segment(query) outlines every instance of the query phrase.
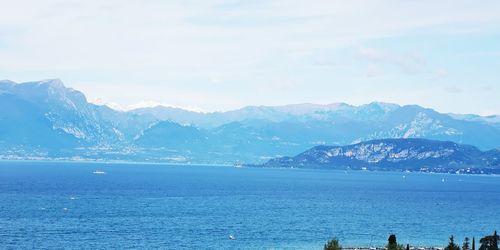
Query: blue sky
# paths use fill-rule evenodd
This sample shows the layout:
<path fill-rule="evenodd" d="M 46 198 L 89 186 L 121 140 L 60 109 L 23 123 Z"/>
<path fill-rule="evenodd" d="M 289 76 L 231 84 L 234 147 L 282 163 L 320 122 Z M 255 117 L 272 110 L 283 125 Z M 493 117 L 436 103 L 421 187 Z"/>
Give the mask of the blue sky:
<path fill-rule="evenodd" d="M 19 82 L 59 77 L 69 86 L 84 92 L 91 101 L 111 103 L 127 108 L 161 103 L 167 105 L 207 111 L 235 109 L 247 105 L 276 105 L 307 102 L 316 103 L 344 102 L 357 105 L 377 101 L 422 105 L 443 112 L 490 114 L 500 114 L 500 1 L 239 1 L 70 1 L 72 0 L 20 1 L 3 1 L 0 19 L 0 78 Z"/>

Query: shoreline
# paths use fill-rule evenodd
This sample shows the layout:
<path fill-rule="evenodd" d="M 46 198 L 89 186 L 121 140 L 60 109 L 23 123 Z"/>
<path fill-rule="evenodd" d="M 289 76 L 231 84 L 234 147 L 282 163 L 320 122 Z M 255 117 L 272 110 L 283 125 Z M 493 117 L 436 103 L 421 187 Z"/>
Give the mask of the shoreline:
<path fill-rule="evenodd" d="M 123 161 L 119 160 L 115 161 L 87 160 L 55 159 L 4 159 L 0 158 L 0 163 L 16 162 L 21 163 L 57 163 L 55 164 L 63 163 L 86 164 L 92 164 L 115 165 L 121 164 L 128 165 L 141 165 L 164 166 L 181 166 L 190 167 L 194 166 L 203 167 L 230 167 L 234 168 L 257 169 L 293 170 L 318 171 L 322 171 L 353 172 L 362 172 L 385 173 L 419 174 L 463 176 L 482 176 L 499 177 L 500 174 L 462 173 L 458 174 L 454 173 L 440 172 L 422 172 L 412 171 L 408 172 L 404 171 L 390 170 L 362 170 L 354 169 L 346 170 L 338 169 L 316 168 L 283 167 L 271 167 L 248 164 L 244 164 L 241 166 L 235 166 L 234 164 L 202 163 L 190 163 L 168 162 L 138 161 Z M 371 249 L 364 247 L 351 247 L 348 249 Z"/>
<path fill-rule="evenodd" d="M 28 162 L 43 163 L 65 163 L 88 164 L 96 164 L 115 165 L 119 164 L 132 165 L 163 165 L 186 166 L 202 166 L 225 167 L 235 167 L 230 164 L 206 163 L 190 163 L 168 162 L 164 162 L 142 161 L 123 161 L 119 160 L 115 161 L 88 160 L 76 160 L 66 159 L 62 160 L 54 159 L 4 159 L 0 158 L 0 163 L 7 162 L 23 162 L 30 163 Z"/>

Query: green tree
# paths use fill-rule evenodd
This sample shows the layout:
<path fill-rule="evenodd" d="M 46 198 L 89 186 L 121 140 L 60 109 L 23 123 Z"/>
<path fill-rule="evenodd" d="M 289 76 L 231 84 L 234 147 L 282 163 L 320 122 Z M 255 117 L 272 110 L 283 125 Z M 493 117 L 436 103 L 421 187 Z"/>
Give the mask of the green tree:
<path fill-rule="evenodd" d="M 465 237 L 464 242 L 462 246 L 462 250 L 470 250 L 470 245 L 469 238 L 467 237 Z"/>
<path fill-rule="evenodd" d="M 498 240 L 500 240 L 500 237 L 498 236 L 496 230 L 493 235 L 489 236 L 485 236 L 484 238 L 480 239 L 480 243 L 481 245 L 479 249 L 480 250 L 498 250 Z"/>
<path fill-rule="evenodd" d="M 448 246 L 445 247 L 444 250 L 460 250 L 460 247 L 454 243 L 454 237 L 452 234 L 449 238 L 449 242 Z"/>
<path fill-rule="evenodd" d="M 324 245 L 324 250 L 340 250 L 342 249 L 341 245 L 340 245 L 338 240 L 335 238 L 331 240 L 327 242 L 328 243 Z"/>
<path fill-rule="evenodd" d="M 404 246 L 402 245 L 398 245 L 397 242 L 396 236 L 393 234 L 391 234 L 388 239 L 388 241 L 387 250 L 404 250 Z"/>
<path fill-rule="evenodd" d="M 391 234 L 388 239 L 388 244 L 390 245 L 397 244 L 397 242 L 396 235 L 392 234 Z"/>

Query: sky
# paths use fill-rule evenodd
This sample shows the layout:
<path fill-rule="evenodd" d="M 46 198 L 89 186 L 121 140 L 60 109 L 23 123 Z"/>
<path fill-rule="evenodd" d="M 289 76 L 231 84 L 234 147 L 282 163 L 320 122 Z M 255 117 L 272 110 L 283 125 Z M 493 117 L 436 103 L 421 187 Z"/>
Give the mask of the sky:
<path fill-rule="evenodd" d="M 341 102 L 357 105 L 378 101 L 402 104 L 417 104 L 443 112 L 472 113 L 483 115 L 500 114 L 500 1 L 462 1 L 458 0 L 384 1 L 369 0 L 331 1 L 258 0 L 232 1 L 88 0 L 84 1 L 62 0 L 0 0 L 0 78 L 19 82 L 58 78 L 68 86 L 84 92 L 90 101 L 128 108 L 160 104 L 205 111 L 219 111 L 235 109 L 248 105 L 279 105 L 297 103 L 316 103 L 323 104 Z"/>

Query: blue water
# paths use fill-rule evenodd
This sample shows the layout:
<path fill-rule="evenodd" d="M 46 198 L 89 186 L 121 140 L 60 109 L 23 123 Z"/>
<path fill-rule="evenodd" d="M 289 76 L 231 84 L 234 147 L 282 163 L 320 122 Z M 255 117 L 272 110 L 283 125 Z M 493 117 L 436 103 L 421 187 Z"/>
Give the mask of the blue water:
<path fill-rule="evenodd" d="M 449 234 L 454 234 L 460 243 L 465 236 L 478 238 L 500 228 L 500 177 L 478 176 L 374 172 L 352 172 L 311 170 L 260 169 L 205 166 L 184 166 L 69 163 L 0 162 L 0 248 L 71 249 L 133 248 L 148 249 L 266 249 L 274 248 L 301 249 L 319 249 L 331 237 L 336 236 L 344 246 L 383 246 L 390 233 L 396 233 L 401 244 L 445 246 Z M 107 171 L 106 176 L 91 173 L 97 169 Z M 230 233 L 235 236 L 237 240 L 228 240 Z"/>

